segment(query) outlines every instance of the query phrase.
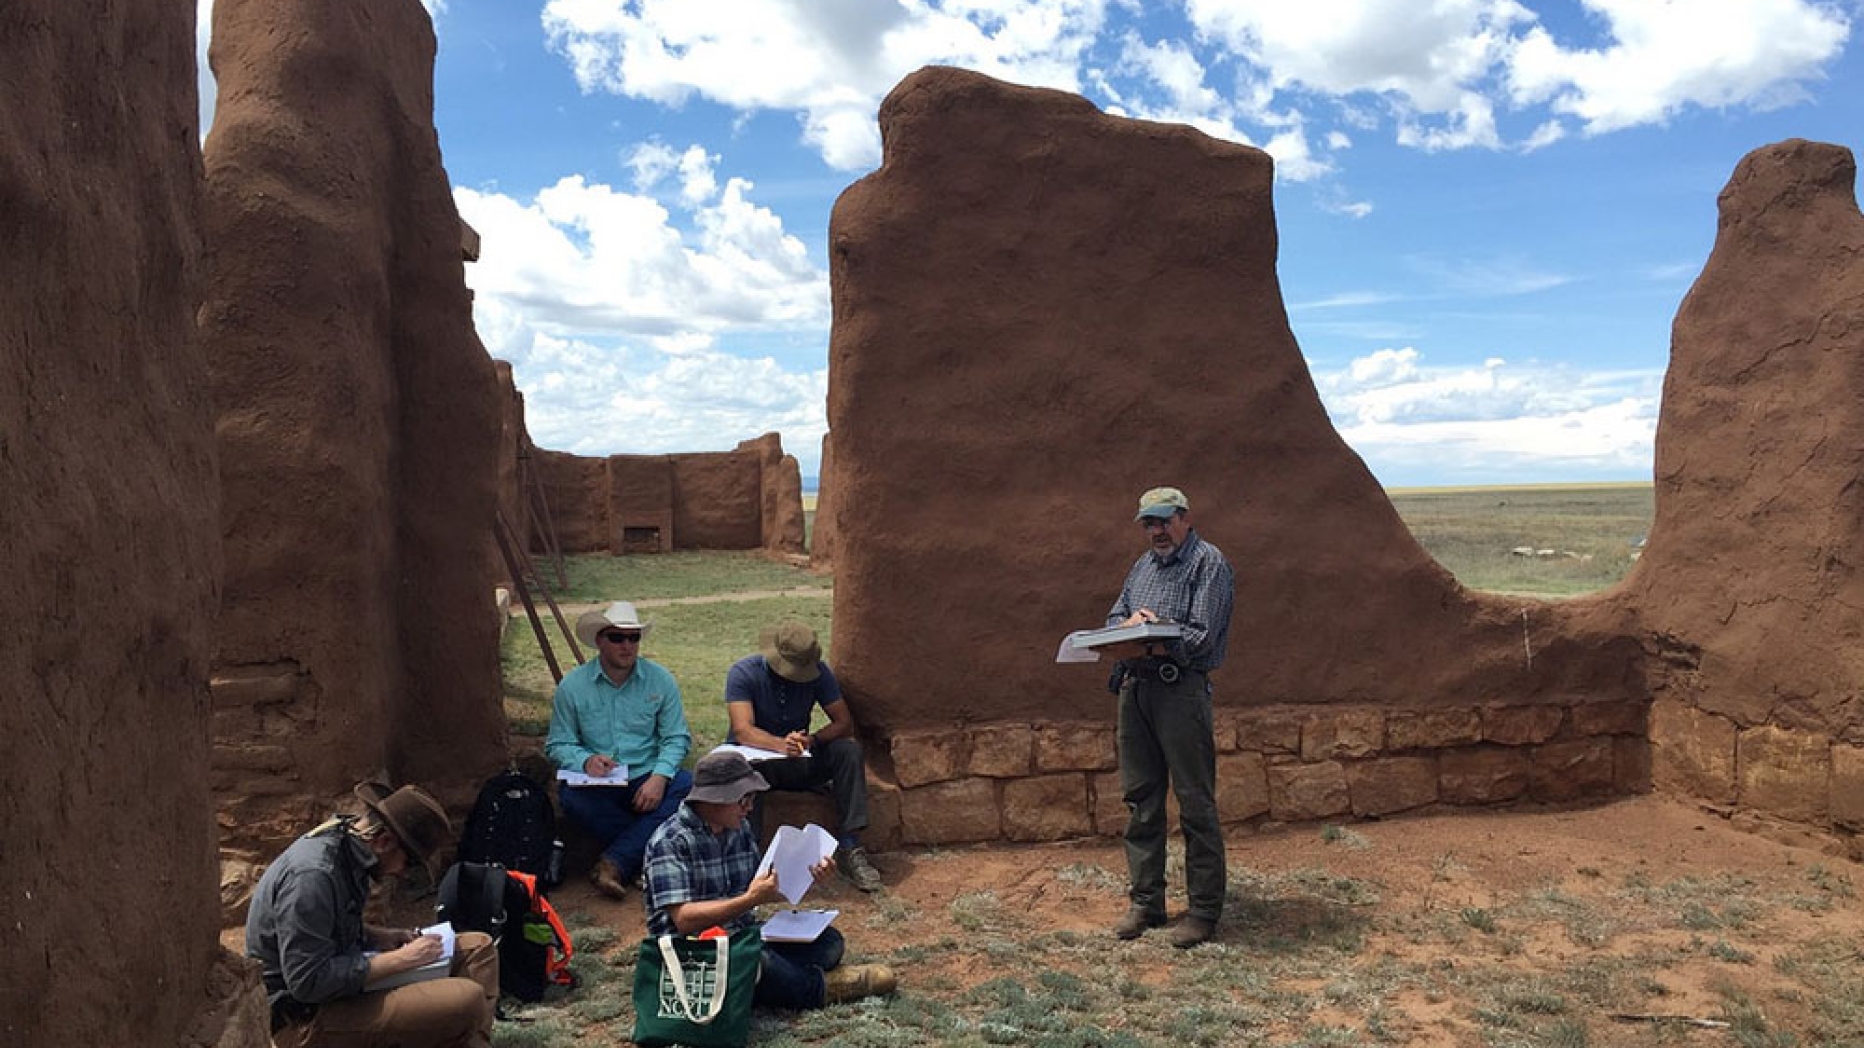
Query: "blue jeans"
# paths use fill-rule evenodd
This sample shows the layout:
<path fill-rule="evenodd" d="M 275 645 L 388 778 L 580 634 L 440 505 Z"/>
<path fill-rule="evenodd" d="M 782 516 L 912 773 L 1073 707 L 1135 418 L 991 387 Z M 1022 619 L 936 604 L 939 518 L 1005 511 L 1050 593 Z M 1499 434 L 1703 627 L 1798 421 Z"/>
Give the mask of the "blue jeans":
<path fill-rule="evenodd" d="M 763 950 L 762 965 L 754 997 L 754 1004 L 763 1007 L 799 1010 L 821 1008 L 825 1002 L 825 972 L 839 965 L 845 949 L 845 940 L 837 929 L 829 927 L 812 943 L 766 943 Z"/>
<path fill-rule="evenodd" d="M 558 798 L 566 814 L 605 843 L 603 855 L 618 868 L 624 881 L 632 879 L 642 871 L 645 846 L 656 829 L 674 815 L 692 787 L 690 771 L 681 768 L 668 783 L 659 805 L 650 812 L 636 813 L 632 807 L 634 796 L 645 777 L 626 786 L 561 787 Z"/>

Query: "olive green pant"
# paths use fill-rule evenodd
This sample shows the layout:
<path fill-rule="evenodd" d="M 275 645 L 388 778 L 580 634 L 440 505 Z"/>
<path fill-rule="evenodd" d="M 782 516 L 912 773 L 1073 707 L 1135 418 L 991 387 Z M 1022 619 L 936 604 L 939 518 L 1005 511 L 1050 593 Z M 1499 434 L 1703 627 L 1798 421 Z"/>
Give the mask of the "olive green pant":
<path fill-rule="evenodd" d="M 276 1048 L 488 1048 L 498 994 L 498 952 L 489 935 L 469 931 L 459 935 L 449 976 L 414 983 L 383 991 L 371 991 L 321 1004 L 307 1021 L 287 1025 L 272 1034 Z"/>
<path fill-rule="evenodd" d="M 1133 906 L 1153 915 L 1165 915 L 1167 788 L 1177 795 L 1184 846 L 1189 915 L 1215 922 L 1222 913 L 1226 882 L 1225 852 L 1215 798 L 1215 750 L 1211 703 L 1206 675 L 1186 670 L 1177 682 L 1166 683 L 1154 677 L 1128 677 L 1120 689 L 1118 747 L 1124 801 L 1131 813 L 1125 837 Z"/>

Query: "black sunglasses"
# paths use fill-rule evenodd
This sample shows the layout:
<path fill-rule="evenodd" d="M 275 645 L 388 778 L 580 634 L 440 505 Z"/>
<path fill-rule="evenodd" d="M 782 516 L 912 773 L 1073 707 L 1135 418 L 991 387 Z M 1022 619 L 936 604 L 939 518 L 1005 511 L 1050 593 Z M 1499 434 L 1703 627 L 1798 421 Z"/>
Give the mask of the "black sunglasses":
<path fill-rule="evenodd" d="M 627 631 L 609 630 L 598 633 L 599 639 L 615 644 L 626 643 L 639 643 L 643 635 L 641 631 Z"/>

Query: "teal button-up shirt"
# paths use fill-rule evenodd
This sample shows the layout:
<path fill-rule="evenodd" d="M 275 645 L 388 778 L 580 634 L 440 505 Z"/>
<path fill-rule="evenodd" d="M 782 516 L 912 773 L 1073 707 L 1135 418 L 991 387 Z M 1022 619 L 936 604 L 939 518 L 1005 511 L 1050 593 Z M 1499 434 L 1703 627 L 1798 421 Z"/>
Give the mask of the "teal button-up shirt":
<path fill-rule="evenodd" d="M 692 745 L 678 684 L 667 669 L 645 658 L 638 659 L 626 682 L 617 687 L 601 668 L 600 660 L 593 658 L 567 673 L 555 690 L 551 722 L 545 745 L 546 754 L 559 768 L 580 771 L 590 755 L 603 754 L 625 765 L 631 782 L 652 774 L 673 777 Z"/>

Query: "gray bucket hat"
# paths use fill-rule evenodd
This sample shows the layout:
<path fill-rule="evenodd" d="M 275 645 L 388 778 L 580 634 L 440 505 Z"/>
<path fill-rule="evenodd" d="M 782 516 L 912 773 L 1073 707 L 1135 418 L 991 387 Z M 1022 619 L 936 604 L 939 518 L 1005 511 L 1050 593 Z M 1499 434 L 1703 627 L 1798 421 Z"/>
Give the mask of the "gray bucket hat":
<path fill-rule="evenodd" d="M 770 785 L 741 753 L 727 750 L 709 753 L 698 761 L 693 772 L 693 785 L 687 800 L 725 804 L 735 803 L 748 794 L 768 790 Z"/>

